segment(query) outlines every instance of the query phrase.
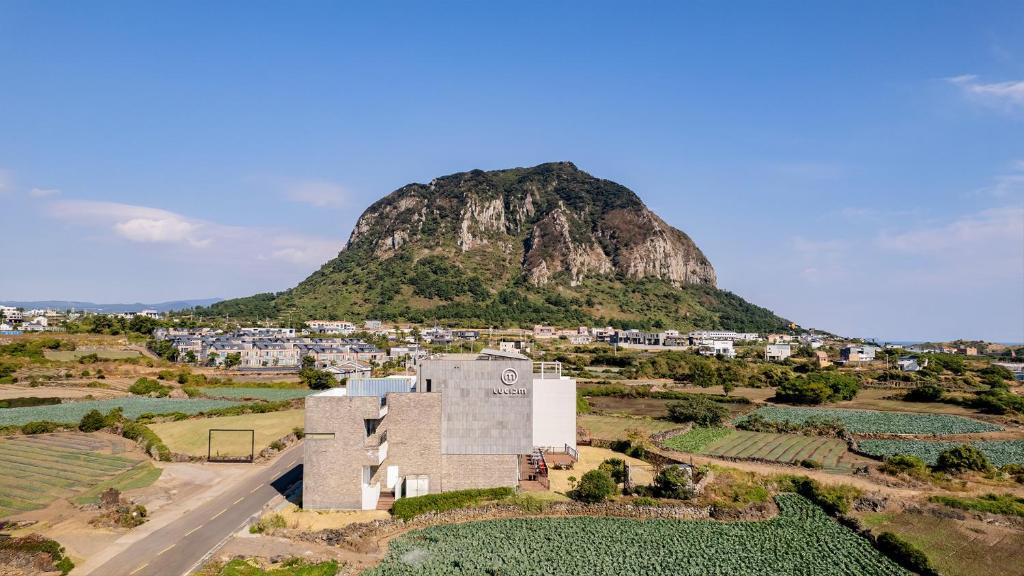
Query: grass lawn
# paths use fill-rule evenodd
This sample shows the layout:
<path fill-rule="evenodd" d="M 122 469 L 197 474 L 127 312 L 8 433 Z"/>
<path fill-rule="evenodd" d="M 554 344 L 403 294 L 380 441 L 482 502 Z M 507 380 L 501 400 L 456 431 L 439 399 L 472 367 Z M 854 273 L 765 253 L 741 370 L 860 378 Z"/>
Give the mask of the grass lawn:
<path fill-rule="evenodd" d="M 141 357 L 140 353 L 133 350 L 119 350 L 71 351 L 44 350 L 44 357 L 49 360 L 69 362 L 76 361 L 83 356 L 91 354 L 96 354 L 100 359 L 107 360 L 114 360 Z"/>
<path fill-rule="evenodd" d="M 339 567 L 335 561 L 311 564 L 299 559 L 294 559 L 265 570 L 261 568 L 254 562 L 241 559 L 235 559 L 223 565 L 214 565 L 206 567 L 200 572 L 200 576 L 334 576 L 338 573 Z"/>
<path fill-rule="evenodd" d="M 588 430 L 593 438 L 608 440 L 627 439 L 627 429 L 639 429 L 648 434 L 653 434 L 671 429 L 680 427 L 682 425 L 666 420 L 658 420 L 649 418 L 582 414 L 577 417 L 577 423 Z"/>
<path fill-rule="evenodd" d="M 586 472 L 597 468 L 605 460 L 611 458 L 618 458 L 623 460 L 630 466 L 633 483 L 640 485 L 647 485 L 653 482 L 653 469 L 651 464 L 608 449 L 586 446 L 580 446 L 578 450 L 580 458 L 571 470 L 549 470 L 550 491 L 564 493 L 570 490 L 568 477 L 573 476 L 578 480 Z M 537 494 L 532 492 L 528 494 L 533 496 Z"/>
<path fill-rule="evenodd" d="M 149 426 L 165 443 L 171 451 L 194 456 L 206 456 L 208 452 L 209 429 L 255 429 L 255 449 L 257 453 L 274 441 L 290 433 L 293 429 L 304 425 L 304 410 L 288 410 L 268 413 L 195 419 L 153 424 Z M 223 454 L 234 456 L 249 454 L 251 443 L 249 433 L 214 433 L 214 452 L 219 451 Z"/>

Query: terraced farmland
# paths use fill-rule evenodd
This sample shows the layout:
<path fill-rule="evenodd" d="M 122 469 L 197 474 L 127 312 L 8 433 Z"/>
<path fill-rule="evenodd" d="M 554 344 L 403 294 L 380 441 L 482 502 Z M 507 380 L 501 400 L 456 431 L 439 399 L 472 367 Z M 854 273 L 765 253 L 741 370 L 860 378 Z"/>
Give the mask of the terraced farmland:
<path fill-rule="evenodd" d="M 0 466 L 4 472 L 0 476 L 0 517 L 45 507 L 58 498 L 85 495 L 97 487 L 115 484 L 120 480 L 132 480 L 143 467 L 152 468 L 149 462 L 133 455 L 114 454 L 112 449 L 122 446 L 116 441 L 108 441 L 99 437 L 75 433 L 9 437 L 0 440 Z M 152 482 L 157 475 L 150 474 L 147 481 Z"/>
<path fill-rule="evenodd" d="M 942 451 L 961 444 L 956 442 L 940 441 L 898 440 L 865 440 L 858 443 L 859 449 L 863 452 L 880 458 L 884 458 L 899 454 L 916 456 L 922 459 L 926 464 L 933 465 Z M 977 441 L 968 443 L 983 451 L 992 464 L 999 467 L 1009 464 L 1024 464 L 1024 440 L 1010 440 L 1008 441 Z"/>
<path fill-rule="evenodd" d="M 910 574 L 877 552 L 868 542 L 829 518 L 818 508 L 801 497 L 789 494 L 777 497 L 782 510 L 778 517 L 762 522 L 734 522 L 651 520 L 643 521 L 606 517 L 544 518 L 497 520 L 438 526 L 412 532 L 393 540 L 383 562 L 363 576 L 478 574 L 499 574 L 511 576 L 543 574 L 633 575 L 654 576 L 718 575 L 743 576 L 852 575 L 873 576 L 906 575 Z"/>
<path fill-rule="evenodd" d="M 50 421 L 60 423 L 78 423 L 85 414 L 94 409 L 104 413 L 121 406 L 126 417 L 134 419 L 145 413 L 164 414 L 178 412 L 193 414 L 213 409 L 236 405 L 241 402 L 225 400 L 152 398 L 142 397 L 126 397 L 122 398 L 92 401 L 74 402 L 55 405 L 20 408 L 0 409 L 0 426 L 20 426 L 32 421 Z"/>
<path fill-rule="evenodd" d="M 208 397 L 238 400 L 245 399 L 251 399 L 273 401 L 290 400 L 304 397 L 316 392 L 316 390 L 302 389 L 272 388 L 214 387 L 204 387 L 199 389 Z"/>
<path fill-rule="evenodd" d="M 864 410 L 784 407 L 776 406 L 764 406 L 753 412 L 770 421 L 786 421 L 799 424 L 812 418 L 827 419 L 837 419 L 842 421 L 848 431 L 855 434 L 879 433 L 917 435 L 948 435 L 997 431 L 1002 430 L 1001 426 L 955 415 L 894 412 L 884 412 Z"/>
<path fill-rule="evenodd" d="M 836 438 L 787 434 L 763 433 L 736 430 L 708 429 L 697 428 L 685 434 L 670 439 L 664 443 L 670 447 L 696 447 L 695 452 L 709 455 L 735 458 L 758 459 L 786 463 L 797 464 L 804 460 L 813 460 L 821 464 L 825 469 L 844 472 L 851 470 L 857 463 L 857 456 L 848 453 L 846 443 Z"/>

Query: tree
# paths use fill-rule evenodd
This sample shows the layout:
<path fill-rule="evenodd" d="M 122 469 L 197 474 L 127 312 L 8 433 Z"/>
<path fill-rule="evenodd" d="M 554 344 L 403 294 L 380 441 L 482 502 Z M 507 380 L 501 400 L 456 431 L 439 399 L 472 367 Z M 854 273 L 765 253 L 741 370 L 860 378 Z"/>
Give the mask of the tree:
<path fill-rule="evenodd" d="M 675 422 L 693 422 L 699 426 L 710 427 L 720 425 L 728 414 L 728 410 L 724 407 L 705 396 L 697 395 L 667 404 L 669 418 Z"/>
<path fill-rule="evenodd" d="M 587 472 L 581 477 L 577 485 L 576 489 L 572 491 L 571 497 L 575 500 L 587 503 L 598 503 L 604 501 L 615 493 L 616 489 L 616 485 L 611 476 L 606 471 L 599 469 L 595 469 Z"/>
<path fill-rule="evenodd" d="M 776 399 L 781 402 L 797 404 L 820 404 L 826 402 L 852 399 L 859 390 L 859 383 L 856 378 L 848 375 L 834 372 L 820 372 L 807 375 L 801 375 L 790 379 L 779 386 L 776 391 Z"/>
<path fill-rule="evenodd" d="M 207 357 L 206 366 L 215 366 L 219 355 L 215 352 L 210 352 Z"/>
<path fill-rule="evenodd" d="M 105 427 L 106 423 L 104 416 L 99 410 L 93 409 L 84 415 L 80 421 L 79 426 L 79 430 L 83 432 L 93 432 L 101 429 Z"/>
<path fill-rule="evenodd" d="M 241 352 L 234 352 L 226 355 L 224 361 L 224 366 L 229 369 L 234 367 L 240 365 L 241 361 Z"/>
<path fill-rule="evenodd" d="M 692 497 L 694 488 L 692 472 L 689 468 L 678 465 L 672 465 L 666 467 L 659 472 L 654 481 L 655 491 L 660 498 L 685 499 Z"/>
<path fill-rule="evenodd" d="M 700 359 L 693 364 L 690 368 L 690 381 L 694 384 L 701 387 L 710 387 L 718 384 L 718 374 L 714 367 L 707 361 Z"/>
<path fill-rule="evenodd" d="M 190 350 L 185 353 L 185 363 L 195 364 L 197 360 L 197 357 L 194 351 Z"/>
<path fill-rule="evenodd" d="M 917 386 L 905 394 L 904 400 L 915 402 L 936 402 L 941 400 L 944 394 L 944 390 L 938 385 L 932 382 L 926 382 Z"/>
<path fill-rule="evenodd" d="M 986 472 L 991 470 L 992 466 L 985 454 L 972 445 L 966 444 L 950 448 L 940 453 L 936 462 L 935 468 L 940 471 L 953 472 L 975 471 Z"/>

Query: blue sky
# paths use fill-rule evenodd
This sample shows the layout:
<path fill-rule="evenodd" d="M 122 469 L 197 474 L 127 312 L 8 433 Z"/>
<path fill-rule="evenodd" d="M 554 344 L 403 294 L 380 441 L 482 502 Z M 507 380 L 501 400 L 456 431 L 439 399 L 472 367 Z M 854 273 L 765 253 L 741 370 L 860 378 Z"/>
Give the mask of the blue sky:
<path fill-rule="evenodd" d="M 407 183 L 474 168 L 491 169 L 563 160 L 632 188 L 667 221 L 690 234 L 714 262 L 722 286 L 801 323 L 847 334 L 894 339 L 970 337 L 1024 342 L 1024 4 L 1017 2 L 525 2 L 341 3 L 61 2 L 0 0 L 0 204 L 3 217 L 0 299 L 79 299 L 105 302 L 236 296 L 290 287 L 339 250 L 361 211 L 379 197 Z"/>

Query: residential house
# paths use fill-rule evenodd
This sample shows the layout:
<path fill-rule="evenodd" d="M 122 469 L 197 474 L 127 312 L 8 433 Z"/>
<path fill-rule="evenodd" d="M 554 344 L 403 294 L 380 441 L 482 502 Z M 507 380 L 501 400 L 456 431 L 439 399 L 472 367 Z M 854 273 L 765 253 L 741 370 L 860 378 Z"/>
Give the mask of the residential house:
<path fill-rule="evenodd" d="M 784 360 L 792 355 L 792 347 L 788 344 L 767 344 L 765 350 L 765 360 L 770 361 L 780 361 Z"/>

